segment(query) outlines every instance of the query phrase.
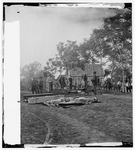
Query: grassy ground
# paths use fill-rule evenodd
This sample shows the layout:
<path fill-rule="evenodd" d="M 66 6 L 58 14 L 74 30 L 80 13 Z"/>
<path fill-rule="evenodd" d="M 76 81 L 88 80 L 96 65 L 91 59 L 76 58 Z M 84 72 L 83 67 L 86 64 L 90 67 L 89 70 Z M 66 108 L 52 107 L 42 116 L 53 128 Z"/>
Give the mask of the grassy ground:
<path fill-rule="evenodd" d="M 132 142 L 132 130 L 133 132 L 132 125 L 132 99 L 131 95 L 113 95 L 110 94 L 106 95 L 99 95 L 97 96 L 101 103 L 94 103 L 87 105 L 77 106 L 73 106 L 69 108 L 50 107 L 39 104 L 30 104 L 21 102 L 21 143 L 26 144 L 43 144 L 47 139 L 48 134 L 48 130 L 47 126 L 49 127 L 51 138 L 50 136 L 50 141 L 48 140 L 50 144 L 74 144 L 94 142 L 121 142 L 119 141 L 128 142 Z"/>

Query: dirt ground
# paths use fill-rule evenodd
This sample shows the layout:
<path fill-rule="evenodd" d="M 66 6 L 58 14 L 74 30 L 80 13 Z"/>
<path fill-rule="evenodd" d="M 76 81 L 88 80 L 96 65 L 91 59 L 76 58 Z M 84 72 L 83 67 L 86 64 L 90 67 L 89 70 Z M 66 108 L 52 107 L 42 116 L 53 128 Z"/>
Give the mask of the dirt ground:
<path fill-rule="evenodd" d="M 133 142 L 132 130 L 133 132 L 132 125 L 132 96 L 128 94 L 129 95 L 118 95 L 106 94 L 104 95 L 98 95 L 97 97 L 100 101 L 100 103 L 93 103 L 88 105 L 76 106 L 72 106 L 68 108 L 55 107 L 51 107 L 45 106 L 41 104 L 30 104 L 21 102 L 21 144 L 41 144 L 45 143 L 54 144 L 76 144 L 96 142 Z"/>

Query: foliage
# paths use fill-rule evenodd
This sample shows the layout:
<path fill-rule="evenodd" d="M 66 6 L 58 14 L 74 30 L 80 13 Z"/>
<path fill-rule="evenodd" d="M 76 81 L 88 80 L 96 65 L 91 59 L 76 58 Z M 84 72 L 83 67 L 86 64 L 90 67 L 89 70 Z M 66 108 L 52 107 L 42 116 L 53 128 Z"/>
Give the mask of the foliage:
<path fill-rule="evenodd" d="M 122 80 L 122 68 L 117 68 L 119 67 L 115 68 L 113 73 L 112 76 L 112 80 L 116 81 L 116 82 L 120 80 Z M 124 68 L 124 77 L 125 81 L 127 78 L 130 79 L 131 79 L 131 73 L 129 69 L 130 68 Z"/>
<path fill-rule="evenodd" d="M 132 13 L 129 9 L 129 11 L 119 13 L 112 17 L 106 18 L 105 17 L 103 25 L 102 27 L 98 29 L 94 29 L 89 39 L 84 39 L 84 41 L 78 45 L 76 41 L 67 41 L 67 43 L 66 44 L 61 42 L 57 45 L 58 55 L 54 58 L 49 59 L 47 63 L 47 67 L 51 72 L 55 73 L 59 71 L 60 73 L 64 70 L 66 69 L 67 70 L 76 66 L 80 67 L 84 70 L 84 64 L 87 63 L 102 63 L 102 65 L 105 65 L 107 61 L 111 62 L 111 64 L 109 70 L 111 70 L 111 75 L 112 75 L 115 69 L 118 68 L 130 68 L 130 72 L 132 69 L 132 17 Z M 107 58 L 107 60 L 103 62 L 101 58 Z"/>
<path fill-rule="evenodd" d="M 51 72 L 53 74 L 57 73 L 55 72 L 60 72 L 61 74 L 62 70 L 62 61 L 60 60 L 58 56 L 54 57 L 56 58 L 50 58 L 47 63 L 47 70 Z"/>
<path fill-rule="evenodd" d="M 111 59 L 112 61 L 112 59 L 117 62 L 117 66 L 123 68 L 121 67 L 125 67 L 127 65 L 131 66 L 132 62 L 132 27 L 131 29 L 132 25 L 131 11 L 128 11 L 128 12 L 121 14 L 121 13 L 116 15 L 116 16 L 111 17 L 104 20 L 104 24 L 103 28 L 105 32 L 105 42 L 111 47 L 108 49 L 104 49 L 104 54 L 109 55 Z"/>
<path fill-rule="evenodd" d="M 106 77 L 106 76 L 110 75 L 111 71 L 109 69 L 105 69 L 104 72 L 104 77 Z"/>
<path fill-rule="evenodd" d="M 84 69 L 84 64 L 92 62 L 94 63 L 99 62 L 93 57 L 96 57 L 92 55 L 92 51 L 90 51 L 90 46 L 86 39 L 85 38 L 84 42 L 79 45 L 77 45 L 76 41 L 67 41 L 67 43 L 65 44 L 61 42 L 57 45 L 58 55 L 57 54 L 55 58 L 50 58 L 47 63 L 47 69 L 53 73 L 60 72 L 60 74 L 63 70 L 67 70 L 76 67 L 76 66 L 81 68 Z"/>
<path fill-rule="evenodd" d="M 73 68 L 76 66 L 83 68 L 84 61 L 80 58 L 82 58 L 80 55 L 79 51 L 79 47 L 76 43 L 76 41 L 67 41 L 67 43 L 65 44 L 61 42 L 57 45 L 57 49 L 58 53 L 55 58 L 50 58 L 47 63 L 47 66 L 48 70 L 52 72 L 53 73 L 60 72 L 61 74 L 63 70 L 65 70 Z"/>
<path fill-rule="evenodd" d="M 88 42 L 91 43 L 91 48 L 97 57 L 107 57 L 111 63 L 110 67 L 111 73 L 112 76 L 114 70 L 117 68 L 123 68 L 121 69 L 130 68 L 131 71 L 132 69 L 132 12 L 130 11 L 128 11 L 124 13 L 120 13 L 112 17 L 111 17 L 104 19 L 104 23 L 102 27 L 99 29 L 97 29 L 93 30 L 93 32 Z"/>
<path fill-rule="evenodd" d="M 97 59 L 96 55 L 94 55 L 94 51 L 93 46 L 94 43 L 92 38 L 88 39 L 90 40 L 84 39 L 84 42 L 80 44 L 79 49 L 80 54 L 81 58 L 85 61 L 82 62 L 87 63 L 98 63 L 99 61 Z"/>
<path fill-rule="evenodd" d="M 41 64 L 40 63 L 35 61 L 35 62 L 32 63 L 28 65 L 26 65 L 22 68 L 21 69 L 21 76 L 25 77 L 26 79 L 27 77 L 31 78 L 38 72 L 41 70 Z"/>
<path fill-rule="evenodd" d="M 21 69 L 21 79 L 23 76 L 23 79 L 21 83 L 22 84 L 24 84 L 22 85 L 27 87 L 30 86 L 30 82 L 34 75 L 41 70 L 41 64 L 40 63 L 35 61 L 35 62 L 32 63 L 28 65 L 26 65 L 22 68 Z"/>

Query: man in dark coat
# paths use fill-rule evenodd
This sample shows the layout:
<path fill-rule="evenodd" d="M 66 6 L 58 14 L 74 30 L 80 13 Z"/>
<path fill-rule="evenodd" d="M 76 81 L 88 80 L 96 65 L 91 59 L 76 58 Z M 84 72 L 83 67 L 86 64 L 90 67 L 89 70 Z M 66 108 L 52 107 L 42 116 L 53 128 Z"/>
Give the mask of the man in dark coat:
<path fill-rule="evenodd" d="M 60 77 L 59 81 L 60 85 L 60 89 L 62 89 L 62 77 Z"/>
<path fill-rule="evenodd" d="M 87 85 L 88 81 L 87 76 L 85 73 L 84 77 L 85 89 L 87 89 Z"/>
<path fill-rule="evenodd" d="M 59 80 L 61 88 L 62 89 L 64 89 L 65 85 L 65 79 L 62 75 L 60 79 L 61 80 Z"/>
<path fill-rule="evenodd" d="M 31 83 L 31 86 L 32 94 L 37 94 L 37 83 L 35 77 L 34 77 Z"/>
<path fill-rule="evenodd" d="M 94 71 L 93 74 L 93 78 L 91 79 L 93 86 L 94 93 L 96 96 L 97 92 L 96 90 L 99 80 L 99 79 L 96 74 L 96 71 Z"/>
<path fill-rule="evenodd" d="M 36 80 L 36 94 L 39 94 L 39 82 L 38 78 L 34 79 Z"/>
<path fill-rule="evenodd" d="M 40 78 L 39 85 L 39 89 L 40 93 L 43 93 L 43 81 L 41 76 Z"/>
<path fill-rule="evenodd" d="M 69 85 L 71 91 L 72 88 L 72 80 L 71 75 L 69 79 Z"/>

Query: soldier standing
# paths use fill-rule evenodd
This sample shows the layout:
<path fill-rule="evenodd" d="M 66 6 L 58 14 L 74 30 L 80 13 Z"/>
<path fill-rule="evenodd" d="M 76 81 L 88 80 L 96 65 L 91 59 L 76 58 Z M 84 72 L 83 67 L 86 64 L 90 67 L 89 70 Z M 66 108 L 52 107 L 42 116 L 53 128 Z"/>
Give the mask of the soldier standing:
<path fill-rule="evenodd" d="M 32 81 L 31 86 L 32 94 L 36 94 L 37 92 L 36 85 L 36 81 L 35 76 Z"/>
<path fill-rule="evenodd" d="M 120 79 L 117 83 L 118 91 L 121 92 L 122 81 L 121 83 Z"/>
<path fill-rule="evenodd" d="M 83 89 L 85 84 L 84 80 L 84 76 L 82 74 L 81 81 L 81 89 Z"/>
<path fill-rule="evenodd" d="M 96 89 L 98 84 L 99 79 L 98 78 L 96 75 L 96 71 L 94 71 L 93 74 L 93 79 L 91 80 L 93 85 L 94 92 L 95 96 L 97 93 Z"/>
<path fill-rule="evenodd" d="M 69 85 L 71 91 L 72 89 L 72 80 L 71 75 L 69 79 Z"/>
<path fill-rule="evenodd" d="M 61 89 L 64 89 L 64 78 L 65 77 L 61 76 L 59 81 Z"/>
<path fill-rule="evenodd" d="M 50 80 L 51 78 L 50 87 L 52 93 L 53 90 L 53 81 L 51 76 Z"/>
<path fill-rule="evenodd" d="M 40 78 L 39 85 L 39 89 L 40 93 L 43 93 L 43 81 L 41 76 Z"/>
<path fill-rule="evenodd" d="M 53 88 L 53 82 L 51 76 L 49 74 L 49 77 L 47 79 L 49 87 L 49 92 L 52 92 Z"/>
<path fill-rule="evenodd" d="M 85 73 L 84 77 L 85 89 L 87 89 L 87 84 L 88 80 L 87 79 L 87 75 Z"/>
<path fill-rule="evenodd" d="M 38 78 L 34 79 L 36 80 L 36 94 L 39 94 L 39 82 Z"/>

